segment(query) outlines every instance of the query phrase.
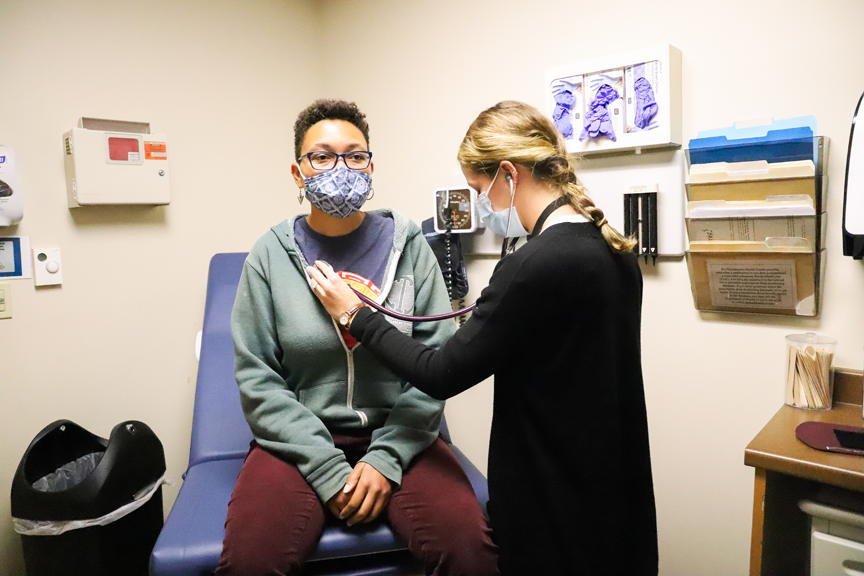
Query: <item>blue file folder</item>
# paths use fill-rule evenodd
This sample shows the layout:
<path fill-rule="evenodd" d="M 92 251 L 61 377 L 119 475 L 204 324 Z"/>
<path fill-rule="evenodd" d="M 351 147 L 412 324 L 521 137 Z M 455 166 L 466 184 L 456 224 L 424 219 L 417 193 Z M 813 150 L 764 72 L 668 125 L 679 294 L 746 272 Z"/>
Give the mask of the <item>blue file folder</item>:
<path fill-rule="evenodd" d="M 718 162 L 737 162 L 763 160 L 770 162 L 783 162 L 805 160 L 817 161 L 818 143 L 815 142 L 816 130 L 816 121 L 814 115 L 804 117 L 772 121 L 767 125 L 743 128 L 730 127 L 700 131 L 697 138 L 689 141 L 690 164 L 700 164 Z"/>

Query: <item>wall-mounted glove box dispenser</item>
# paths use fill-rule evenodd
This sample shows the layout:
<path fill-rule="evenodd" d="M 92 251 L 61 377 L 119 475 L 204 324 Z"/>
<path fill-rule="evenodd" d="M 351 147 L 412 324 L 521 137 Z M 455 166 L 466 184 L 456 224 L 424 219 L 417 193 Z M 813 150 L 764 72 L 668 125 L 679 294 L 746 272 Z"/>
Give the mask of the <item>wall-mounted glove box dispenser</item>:
<path fill-rule="evenodd" d="M 825 259 L 826 204 L 828 138 L 814 137 L 688 150 L 687 225 L 689 239 L 687 258 L 695 307 L 703 311 L 812 316 L 819 314 Z"/>
<path fill-rule="evenodd" d="M 81 118 L 77 127 L 64 134 L 63 138 L 68 206 L 72 208 L 93 205 L 127 204 L 148 205 L 162 205 L 170 203 L 170 188 L 167 135 L 161 134 L 151 134 L 149 123 L 119 121 L 88 118 Z"/>
<path fill-rule="evenodd" d="M 587 155 L 614 152 L 634 151 L 639 154 L 643 149 L 677 147 L 681 145 L 682 121 L 681 110 L 682 94 L 681 51 L 670 45 L 661 45 L 618 55 L 546 69 L 544 87 L 547 113 L 564 138 L 568 152 Z"/>

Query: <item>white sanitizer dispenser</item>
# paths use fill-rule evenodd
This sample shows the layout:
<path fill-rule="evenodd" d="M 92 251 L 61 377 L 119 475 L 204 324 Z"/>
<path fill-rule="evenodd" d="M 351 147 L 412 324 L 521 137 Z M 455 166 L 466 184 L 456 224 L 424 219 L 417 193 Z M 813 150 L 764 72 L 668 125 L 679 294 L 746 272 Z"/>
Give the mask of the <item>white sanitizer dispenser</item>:
<path fill-rule="evenodd" d="M 23 210 L 22 193 L 17 156 L 11 148 L 0 145 L 0 226 L 11 226 L 19 223 L 23 217 Z"/>
<path fill-rule="evenodd" d="M 843 226 L 843 252 L 845 256 L 851 256 L 856 259 L 864 259 L 864 126 L 857 126 L 858 119 L 864 121 L 863 109 L 861 105 L 864 100 L 864 95 L 861 96 L 853 119 L 847 160 L 844 199 Z"/>

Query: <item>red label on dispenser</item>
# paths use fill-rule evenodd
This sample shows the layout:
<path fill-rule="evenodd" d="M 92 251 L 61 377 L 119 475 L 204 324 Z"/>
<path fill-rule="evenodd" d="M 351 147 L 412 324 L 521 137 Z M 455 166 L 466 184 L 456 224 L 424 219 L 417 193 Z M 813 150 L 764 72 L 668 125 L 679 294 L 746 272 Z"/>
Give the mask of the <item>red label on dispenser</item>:
<path fill-rule="evenodd" d="M 109 159 L 113 161 L 132 162 L 138 162 L 140 159 L 140 151 L 138 138 L 108 137 Z"/>

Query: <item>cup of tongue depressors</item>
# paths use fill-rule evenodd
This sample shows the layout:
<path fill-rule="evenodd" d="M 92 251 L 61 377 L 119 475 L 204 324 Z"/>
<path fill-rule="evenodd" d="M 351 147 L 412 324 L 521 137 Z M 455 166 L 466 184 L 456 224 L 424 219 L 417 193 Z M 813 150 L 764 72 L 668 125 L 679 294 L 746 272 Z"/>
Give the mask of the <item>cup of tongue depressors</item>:
<path fill-rule="evenodd" d="M 837 340 L 811 333 L 786 335 L 787 357 L 787 367 L 785 397 L 785 403 L 795 407 L 814 410 L 827 410 L 832 408 L 833 382 L 833 360 L 837 344 Z"/>

